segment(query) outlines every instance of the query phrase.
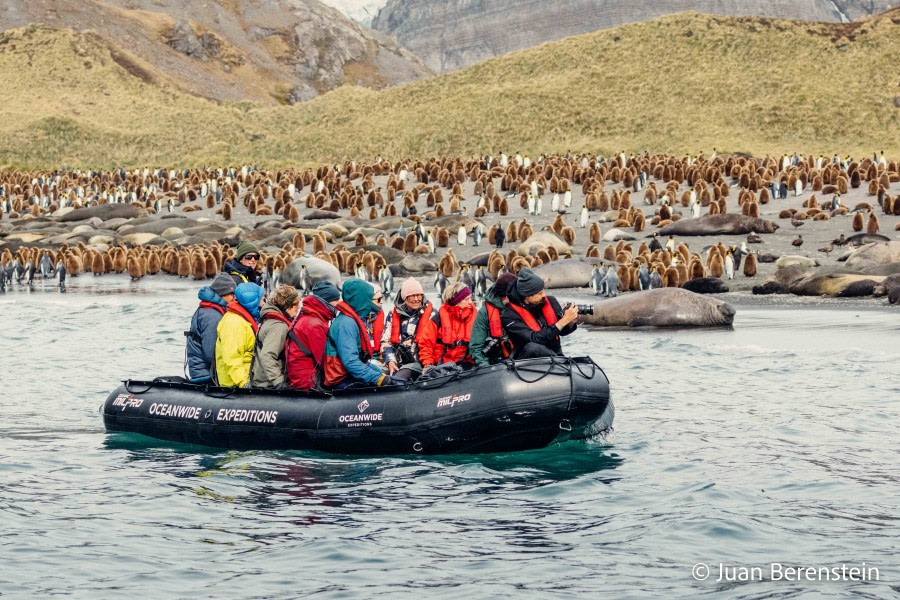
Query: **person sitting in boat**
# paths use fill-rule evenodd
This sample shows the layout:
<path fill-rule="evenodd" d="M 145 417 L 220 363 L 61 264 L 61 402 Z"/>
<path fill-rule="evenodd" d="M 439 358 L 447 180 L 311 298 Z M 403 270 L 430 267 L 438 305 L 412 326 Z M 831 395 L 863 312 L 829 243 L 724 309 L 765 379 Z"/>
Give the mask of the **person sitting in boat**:
<path fill-rule="evenodd" d="M 233 259 L 226 262 L 223 266 L 223 271 L 231 276 L 234 280 L 236 285 L 243 283 L 252 283 L 256 284 L 260 283 L 260 278 L 257 269 L 260 259 L 260 253 L 256 245 L 246 240 L 239 243 L 236 249 L 235 254 Z"/>
<path fill-rule="evenodd" d="M 576 322 L 578 311 L 576 305 L 569 305 L 564 311 L 555 297 L 547 296 L 544 290 L 544 281 L 529 268 L 524 268 L 519 271 L 515 285 L 509 292 L 509 302 L 504 308 L 501 314 L 502 323 L 515 349 L 511 358 L 519 359 L 554 356 L 562 356 L 560 337 L 571 334 L 577 327 Z"/>
<path fill-rule="evenodd" d="M 424 371 L 438 364 L 453 363 L 465 368 L 473 366 L 474 362 L 469 352 L 469 342 L 476 313 L 471 290 L 467 285 L 461 282 L 455 282 L 445 289 L 442 297 L 443 303 L 436 318 L 429 319 L 422 325 L 423 339 L 419 348 L 419 358 Z"/>
<path fill-rule="evenodd" d="M 229 387 L 246 387 L 250 381 L 250 370 L 258 327 L 257 321 L 265 290 L 259 285 L 252 283 L 240 283 L 235 290 L 235 300 L 227 304 L 226 312 L 218 324 L 215 357 L 216 378 L 219 385 Z"/>
<path fill-rule="evenodd" d="M 394 308 L 385 320 L 384 329 L 380 336 L 381 344 L 381 356 L 390 374 L 399 376 L 405 379 L 410 379 L 420 372 L 419 351 L 423 336 L 422 325 L 432 319 L 433 305 L 425 299 L 423 288 L 417 280 L 411 277 L 403 282 Z"/>
<path fill-rule="evenodd" d="M 469 344 L 469 350 L 476 366 L 481 367 L 497 363 L 501 360 L 510 358 L 513 350 L 512 344 L 502 326 L 501 313 L 508 301 L 509 289 L 515 285 L 516 276 L 511 273 L 504 273 L 498 277 L 494 284 L 486 293 L 484 303 L 476 315 Z"/>
<path fill-rule="evenodd" d="M 204 383 L 211 380 L 211 369 L 215 356 L 218 324 L 225 312 L 228 303 L 234 300 L 235 283 L 229 275 L 220 272 L 209 286 L 202 287 L 198 293 L 200 304 L 192 316 L 190 330 L 185 332 L 188 376 L 192 383 Z"/>
<path fill-rule="evenodd" d="M 304 298 L 299 316 L 292 323 L 285 345 L 286 377 L 289 387 L 303 390 L 317 389 L 323 386 L 322 375 L 326 342 L 330 323 L 337 315 L 335 307 L 341 299 L 340 292 L 334 284 L 328 281 L 320 281 L 313 286 L 310 294 Z"/>
<path fill-rule="evenodd" d="M 270 294 L 271 298 L 264 303 L 260 311 L 260 325 L 256 339 L 251 370 L 251 387 L 278 388 L 285 384 L 284 365 L 285 342 L 292 322 L 300 309 L 300 298 L 295 288 L 286 284 L 281 284 Z"/>
<path fill-rule="evenodd" d="M 326 342 L 324 365 L 324 386 L 340 389 L 356 384 L 380 386 L 394 384 L 402 384 L 406 381 L 383 372 L 380 366 L 371 361 L 372 349 L 366 329 L 364 319 L 382 309 L 376 302 L 376 295 L 380 295 L 371 284 L 357 278 L 350 278 L 344 282 L 342 293 L 343 300 L 336 305 L 337 314 L 330 327 Z"/>

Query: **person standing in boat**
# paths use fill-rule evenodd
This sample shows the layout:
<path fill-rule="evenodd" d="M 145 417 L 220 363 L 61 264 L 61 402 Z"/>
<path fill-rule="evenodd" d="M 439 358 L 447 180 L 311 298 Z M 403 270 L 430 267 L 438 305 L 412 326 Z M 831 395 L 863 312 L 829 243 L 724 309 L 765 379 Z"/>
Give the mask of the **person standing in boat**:
<path fill-rule="evenodd" d="M 364 321 L 371 315 L 381 310 L 380 303 L 384 301 L 381 292 L 368 283 L 359 278 L 350 278 L 344 282 L 342 293 L 343 300 L 336 305 L 337 315 L 332 323 L 326 340 L 324 366 L 324 386 L 340 389 L 356 384 L 380 386 L 394 384 L 405 384 L 404 380 L 383 372 L 381 368 L 371 361 L 373 352 Z"/>
<path fill-rule="evenodd" d="M 243 283 L 249 283 L 260 284 L 260 278 L 257 269 L 260 259 L 260 253 L 258 247 L 251 242 L 245 240 L 239 243 L 236 249 L 235 254 L 233 259 L 226 262 L 223 266 L 223 271 L 231 276 L 234 280 L 236 285 Z"/>
<path fill-rule="evenodd" d="M 295 288 L 286 284 L 281 284 L 270 294 L 271 298 L 264 303 L 260 311 L 260 326 L 257 334 L 251 370 L 251 387 L 276 388 L 283 386 L 284 382 L 285 343 L 290 327 L 300 308 L 300 298 Z"/>
<path fill-rule="evenodd" d="M 384 321 L 383 332 L 375 331 L 376 340 L 380 339 L 381 347 L 381 357 L 387 368 L 389 374 L 409 379 L 422 370 L 419 361 L 419 351 L 423 336 L 422 325 L 431 319 L 433 312 L 433 305 L 425 299 L 424 291 L 420 283 L 411 277 L 404 281 L 394 308 Z"/>
<path fill-rule="evenodd" d="M 215 357 L 216 378 L 219 385 L 229 387 L 246 387 L 250 381 L 250 370 L 258 329 L 257 321 L 264 294 L 264 288 L 253 283 L 240 283 L 235 290 L 235 300 L 228 304 L 225 313 L 218 324 Z"/>
<path fill-rule="evenodd" d="M 426 370 L 433 366 L 445 363 L 454 363 L 462 367 L 470 367 L 475 364 L 469 352 L 469 342 L 476 314 L 471 288 L 461 282 L 455 282 L 445 289 L 442 297 L 443 303 L 436 316 L 422 324 L 423 338 L 419 348 L 419 357 L 422 367 Z"/>
<path fill-rule="evenodd" d="M 200 303 L 192 317 L 190 330 L 185 332 L 188 376 L 192 383 L 204 383 L 211 380 L 211 368 L 214 360 L 217 337 L 217 327 L 226 310 L 227 304 L 234 300 L 235 283 L 229 274 L 219 273 L 209 286 L 202 287 L 198 293 Z"/>
<path fill-rule="evenodd" d="M 504 273 L 498 277 L 494 284 L 486 293 L 484 303 L 476 315 L 469 344 L 469 350 L 476 366 L 481 367 L 496 363 L 511 356 L 513 349 L 512 345 L 502 325 L 501 314 L 508 301 L 509 289 L 516 283 L 516 276 L 511 273 Z"/>
<path fill-rule="evenodd" d="M 524 268 L 519 271 L 514 287 L 510 291 L 508 304 L 504 308 L 501 314 L 502 323 L 515 349 L 511 358 L 519 359 L 555 356 L 562 356 L 561 342 L 560 337 L 571 334 L 577 327 L 578 308 L 574 305 L 569 305 L 564 311 L 555 297 L 549 296 L 544 292 L 544 281 L 529 268 Z"/>
<path fill-rule="evenodd" d="M 335 307 L 341 299 L 340 292 L 334 284 L 328 281 L 320 281 L 313 286 L 310 294 L 304 298 L 299 316 L 292 322 L 285 345 L 286 377 L 289 387 L 304 390 L 317 389 L 323 385 L 322 376 L 326 341 L 330 324 L 337 314 Z"/>

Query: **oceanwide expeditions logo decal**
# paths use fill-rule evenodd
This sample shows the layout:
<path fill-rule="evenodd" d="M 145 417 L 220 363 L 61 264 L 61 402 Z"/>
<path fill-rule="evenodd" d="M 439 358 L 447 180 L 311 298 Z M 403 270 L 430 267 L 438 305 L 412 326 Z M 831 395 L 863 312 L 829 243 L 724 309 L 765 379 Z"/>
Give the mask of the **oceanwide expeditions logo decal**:
<path fill-rule="evenodd" d="M 436 408 L 450 407 L 451 408 L 459 404 L 471 401 L 471 392 L 466 394 L 454 394 L 438 398 Z"/>
<path fill-rule="evenodd" d="M 348 426 L 346 427 L 371 427 L 373 423 L 381 422 L 383 419 L 383 413 L 366 413 L 371 404 L 366 400 L 364 400 L 356 406 L 360 414 L 340 415 L 339 422 Z"/>

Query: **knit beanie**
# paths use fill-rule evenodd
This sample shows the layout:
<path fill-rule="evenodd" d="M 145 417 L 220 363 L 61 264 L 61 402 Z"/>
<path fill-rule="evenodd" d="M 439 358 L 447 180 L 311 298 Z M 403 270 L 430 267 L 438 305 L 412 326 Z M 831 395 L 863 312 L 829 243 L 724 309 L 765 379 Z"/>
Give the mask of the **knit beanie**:
<path fill-rule="evenodd" d="M 496 280 L 493 287 L 494 292 L 497 297 L 502 297 L 509 296 L 510 292 L 515 285 L 516 281 L 516 276 L 508 272 L 499 276 Z"/>
<path fill-rule="evenodd" d="M 235 256 L 235 260 L 240 261 L 246 254 L 253 253 L 259 253 L 257 246 L 251 242 L 245 240 L 240 242 L 236 249 Z"/>
<path fill-rule="evenodd" d="M 265 289 L 255 283 L 242 283 L 235 288 L 235 297 L 239 304 L 251 314 L 255 319 L 259 319 L 260 305 L 259 307 L 260 300 L 265 294 Z"/>
<path fill-rule="evenodd" d="M 340 300 L 341 298 L 340 292 L 336 286 L 329 281 L 324 281 L 324 280 L 315 284 L 312 288 L 311 293 L 327 303 Z"/>
<path fill-rule="evenodd" d="M 219 273 L 210 285 L 210 289 L 221 297 L 235 292 L 236 285 L 233 278 L 226 273 Z"/>
<path fill-rule="evenodd" d="M 401 297 L 404 301 L 409 295 L 424 295 L 424 291 L 420 283 L 414 277 L 409 277 L 402 284 L 400 292 Z"/>
<path fill-rule="evenodd" d="M 534 295 L 544 290 L 545 286 L 544 281 L 529 268 L 525 267 L 520 270 L 516 281 L 516 290 L 519 296 L 523 298 Z"/>

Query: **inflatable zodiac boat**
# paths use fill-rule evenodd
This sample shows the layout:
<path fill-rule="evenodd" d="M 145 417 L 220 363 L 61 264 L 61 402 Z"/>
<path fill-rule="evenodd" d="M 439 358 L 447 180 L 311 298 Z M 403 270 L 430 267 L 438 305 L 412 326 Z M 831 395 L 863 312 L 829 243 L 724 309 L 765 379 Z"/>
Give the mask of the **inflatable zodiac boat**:
<path fill-rule="evenodd" d="M 540 448 L 555 442 L 589 437 L 611 428 L 614 412 L 607 376 L 589 357 L 572 358 L 556 357 L 508 362 L 400 386 L 335 391 L 333 395 L 314 392 L 213 387 L 188 383 L 180 378 L 158 378 L 152 381 L 126 381 L 109 395 L 101 411 L 108 432 L 132 432 L 168 441 L 236 449 L 299 449 L 354 454 L 426 454 L 500 452 Z"/>

